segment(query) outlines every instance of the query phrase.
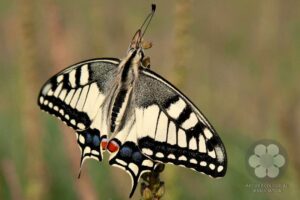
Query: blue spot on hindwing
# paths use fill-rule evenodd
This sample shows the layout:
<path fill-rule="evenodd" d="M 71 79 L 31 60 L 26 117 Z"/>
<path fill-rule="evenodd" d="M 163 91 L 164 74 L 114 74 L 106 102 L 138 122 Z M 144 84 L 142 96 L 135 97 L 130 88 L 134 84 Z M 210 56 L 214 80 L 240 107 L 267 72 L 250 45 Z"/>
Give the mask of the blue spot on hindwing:
<path fill-rule="evenodd" d="M 98 147 L 100 144 L 100 139 L 98 135 L 94 135 L 93 138 L 93 142 L 94 146 Z"/>
<path fill-rule="evenodd" d="M 140 164 L 142 162 L 143 158 L 141 152 L 137 151 L 133 153 L 132 158 L 135 163 Z"/>
<path fill-rule="evenodd" d="M 132 149 L 129 147 L 122 147 L 120 151 L 120 155 L 123 157 L 131 157 L 132 153 Z"/>
<path fill-rule="evenodd" d="M 86 133 L 86 143 L 89 144 L 92 142 L 92 137 L 90 133 Z"/>

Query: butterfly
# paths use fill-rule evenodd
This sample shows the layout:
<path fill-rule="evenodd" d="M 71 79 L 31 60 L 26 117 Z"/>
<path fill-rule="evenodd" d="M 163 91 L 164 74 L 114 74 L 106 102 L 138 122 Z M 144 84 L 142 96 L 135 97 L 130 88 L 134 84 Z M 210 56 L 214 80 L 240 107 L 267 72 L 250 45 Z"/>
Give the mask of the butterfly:
<path fill-rule="evenodd" d="M 168 163 L 185 167 L 208 175 L 212 177 L 221 177 L 225 175 L 227 167 L 227 158 L 225 148 L 220 138 L 211 124 L 191 101 L 173 85 L 150 69 L 144 51 L 150 45 L 144 45 L 143 36 L 155 12 L 155 5 L 152 5 L 152 10 L 141 27 L 135 34 L 129 46 L 126 57 L 122 59 L 112 58 L 103 58 L 87 60 L 73 65 L 61 71 L 48 80 L 42 87 L 38 97 L 38 104 L 41 109 L 57 117 L 69 126 L 74 129 L 81 152 L 81 167 L 85 160 L 91 158 L 102 162 L 103 152 L 107 151 L 110 155 L 109 164 L 123 169 L 130 175 L 132 182 L 130 197 L 132 196 L 142 174 L 153 170 L 161 163 Z"/>

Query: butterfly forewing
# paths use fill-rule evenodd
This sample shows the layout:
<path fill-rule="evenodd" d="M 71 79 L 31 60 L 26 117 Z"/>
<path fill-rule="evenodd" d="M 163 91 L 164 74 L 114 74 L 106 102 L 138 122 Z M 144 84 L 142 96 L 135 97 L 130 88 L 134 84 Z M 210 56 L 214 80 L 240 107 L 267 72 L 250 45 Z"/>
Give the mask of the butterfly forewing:
<path fill-rule="evenodd" d="M 102 157 L 99 146 L 102 139 L 107 137 L 107 124 L 106 117 L 102 116 L 107 112 L 104 105 L 105 100 L 111 91 L 114 84 L 118 65 L 120 61 L 118 59 L 110 58 L 104 58 L 85 61 L 74 65 L 58 73 L 45 83 L 40 92 L 38 99 L 38 103 L 41 109 L 57 117 L 71 127 L 76 131 L 77 141 L 82 152 L 82 161 L 85 158 L 93 158 L 101 161 Z"/>
<path fill-rule="evenodd" d="M 139 75 L 135 90 L 136 115 L 138 146 L 144 154 L 156 162 L 171 163 L 191 168 L 209 175 L 216 177 L 224 176 L 226 171 L 227 163 L 226 153 L 222 142 L 213 128 L 207 120 L 195 106 L 180 92 L 172 85 L 155 73 L 147 69 L 141 69 Z"/>

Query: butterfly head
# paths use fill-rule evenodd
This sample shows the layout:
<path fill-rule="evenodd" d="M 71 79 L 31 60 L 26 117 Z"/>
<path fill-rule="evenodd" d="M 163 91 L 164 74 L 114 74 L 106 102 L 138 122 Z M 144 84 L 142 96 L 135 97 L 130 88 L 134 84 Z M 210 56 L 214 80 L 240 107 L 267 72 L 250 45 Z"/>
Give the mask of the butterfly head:
<path fill-rule="evenodd" d="M 131 42 L 129 46 L 128 54 L 134 54 L 140 58 L 142 59 L 144 56 L 144 50 L 152 47 L 152 43 L 151 42 L 147 42 L 143 40 L 143 37 L 151 21 L 156 9 L 156 5 L 154 4 L 152 4 L 151 9 L 151 13 L 148 14 L 148 15 L 141 26 L 136 32 L 133 37 Z"/>
<path fill-rule="evenodd" d="M 142 33 L 140 28 L 135 34 L 131 42 L 129 47 L 128 54 L 134 55 L 139 58 L 142 59 L 144 56 L 144 49 L 142 43 Z"/>

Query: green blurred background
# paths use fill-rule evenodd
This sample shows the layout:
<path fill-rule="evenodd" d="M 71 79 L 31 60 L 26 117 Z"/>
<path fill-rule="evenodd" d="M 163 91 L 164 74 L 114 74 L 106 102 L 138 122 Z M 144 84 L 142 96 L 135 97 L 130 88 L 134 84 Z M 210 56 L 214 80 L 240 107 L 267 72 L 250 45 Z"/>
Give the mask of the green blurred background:
<path fill-rule="evenodd" d="M 147 33 L 145 39 L 153 42 L 153 47 L 145 53 L 151 57 L 152 69 L 168 79 L 181 89 L 208 117 L 219 133 L 225 144 L 229 160 L 228 172 L 224 178 L 215 180 L 196 172 L 179 167 L 167 166 L 161 178 L 166 182 L 166 193 L 163 199 L 257 199 L 299 199 L 300 193 L 300 102 L 300 0 L 239 0 L 217 1 L 175 0 L 177 1 L 154 1 L 157 5 L 157 12 Z M 130 178 L 125 172 L 109 166 L 106 159 L 101 164 L 92 160 L 85 163 L 81 178 L 77 179 L 79 167 L 80 153 L 75 136 L 72 131 L 56 119 L 40 111 L 36 102 L 39 89 L 45 81 L 58 71 L 72 64 L 86 59 L 98 57 L 124 57 L 131 38 L 149 11 L 152 1 L 140 0 L 117 1 L 113 0 L 92 0 L 88 1 L 70 0 L 1 0 L 0 5 L 0 171 L 0 199 L 85 199 L 90 200 L 127 199 L 130 188 Z M 250 184 L 266 183 L 253 178 L 247 166 L 248 149 L 253 143 L 263 139 L 271 139 L 280 143 L 286 150 L 288 157 L 288 165 L 284 173 L 280 178 L 268 183 L 277 184 L 286 184 L 287 188 L 281 192 L 254 192 L 246 186 Z M 132 199 L 140 199 L 139 188 Z"/>

